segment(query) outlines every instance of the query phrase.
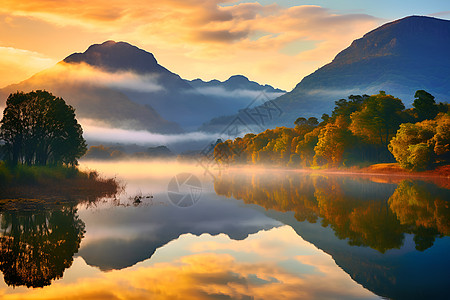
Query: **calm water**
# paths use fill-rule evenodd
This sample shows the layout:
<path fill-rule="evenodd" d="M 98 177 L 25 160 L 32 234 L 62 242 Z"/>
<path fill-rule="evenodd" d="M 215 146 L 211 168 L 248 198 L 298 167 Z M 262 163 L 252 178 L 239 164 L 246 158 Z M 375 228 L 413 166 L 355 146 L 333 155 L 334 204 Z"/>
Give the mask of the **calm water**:
<path fill-rule="evenodd" d="M 104 163 L 84 162 L 82 166 L 98 170 L 106 176 L 117 176 L 127 187 L 116 199 L 101 199 L 94 204 L 50 210 L 0 211 L 1 229 L 0 268 L 4 278 L 0 284 L 1 299 L 313 299 L 443 299 L 448 298 L 450 261 L 450 191 L 430 183 L 408 180 L 376 178 L 359 178 L 274 170 L 230 170 L 213 178 L 198 167 L 173 163 Z"/>

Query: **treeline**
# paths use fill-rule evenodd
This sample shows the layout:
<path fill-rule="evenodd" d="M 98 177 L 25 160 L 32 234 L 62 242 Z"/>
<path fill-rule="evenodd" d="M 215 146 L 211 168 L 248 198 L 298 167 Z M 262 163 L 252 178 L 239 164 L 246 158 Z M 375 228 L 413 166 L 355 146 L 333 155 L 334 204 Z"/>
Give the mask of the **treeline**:
<path fill-rule="evenodd" d="M 217 144 L 214 150 L 214 157 L 220 164 L 241 163 L 266 163 L 294 167 L 331 167 L 348 166 L 368 163 L 391 162 L 398 161 L 403 168 L 414 170 L 422 170 L 432 168 L 437 164 L 448 163 L 450 159 L 450 125 L 449 104 L 435 102 L 434 96 L 422 90 L 417 90 L 412 108 L 407 110 L 401 100 L 382 91 L 375 95 L 352 95 L 345 99 L 335 100 L 335 107 L 331 115 L 323 114 L 321 123 L 314 117 L 308 118 L 300 117 L 294 122 L 295 128 L 280 127 L 269 129 L 259 134 L 250 134 Z"/>

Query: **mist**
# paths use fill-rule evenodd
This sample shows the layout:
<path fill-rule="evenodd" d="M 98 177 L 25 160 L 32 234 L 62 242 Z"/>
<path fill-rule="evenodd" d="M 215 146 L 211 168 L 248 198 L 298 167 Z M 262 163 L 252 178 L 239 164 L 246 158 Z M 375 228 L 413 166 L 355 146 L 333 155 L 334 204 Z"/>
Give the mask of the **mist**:
<path fill-rule="evenodd" d="M 192 150 L 200 150 L 215 142 L 219 138 L 223 140 L 229 139 L 233 139 L 237 136 L 232 136 L 225 134 L 209 133 L 198 131 L 179 134 L 164 134 L 154 133 L 144 130 L 135 130 L 109 127 L 102 124 L 95 124 L 94 120 L 82 120 L 80 122 L 84 132 L 83 136 L 87 141 L 89 145 L 110 144 L 134 144 L 144 146 L 158 146 L 163 145 L 168 147 L 175 152 L 182 152 Z"/>
<path fill-rule="evenodd" d="M 281 92 L 269 92 L 258 90 L 239 89 L 233 90 L 228 90 L 222 87 L 204 87 L 200 88 L 196 88 L 195 91 L 200 93 L 206 96 L 210 96 L 234 98 L 240 99 L 244 98 L 248 98 L 244 101 L 248 101 L 248 99 L 252 100 L 257 98 L 264 92 L 266 96 L 270 99 L 274 99 L 286 93 Z"/>
<path fill-rule="evenodd" d="M 76 64 L 68 64 L 63 62 L 58 64 L 57 64 L 53 70 L 58 73 L 63 73 L 70 81 L 78 83 L 89 83 L 114 88 L 132 90 L 142 92 L 159 92 L 165 90 L 163 86 L 158 83 L 158 74 L 149 74 L 141 75 L 130 71 L 124 72 L 107 72 L 84 63 Z"/>

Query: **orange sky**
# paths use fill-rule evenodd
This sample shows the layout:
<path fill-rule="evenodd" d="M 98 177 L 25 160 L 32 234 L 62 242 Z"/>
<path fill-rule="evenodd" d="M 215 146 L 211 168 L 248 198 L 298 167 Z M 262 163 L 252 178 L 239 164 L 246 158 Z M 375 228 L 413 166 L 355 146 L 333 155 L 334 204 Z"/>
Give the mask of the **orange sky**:
<path fill-rule="evenodd" d="M 126 41 L 155 54 L 159 63 L 186 79 L 202 78 L 223 80 L 234 74 L 243 74 L 253 80 L 290 90 L 304 77 L 332 59 L 336 54 L 365 33 L 387 21 L 364 13 L 339 13 L 321 6 L 301 5 L 286 7 L 277 4 L 239 3 L 235 1 L 199 0 L 128 1 L 124 0 L 57 0 L 2 0 L 0 7 L 0 86 L 4 86 L 27 78 L 36 72 L 50 66 L 72 53 L 85 51 L 89 45 L 107 40 Z"/>

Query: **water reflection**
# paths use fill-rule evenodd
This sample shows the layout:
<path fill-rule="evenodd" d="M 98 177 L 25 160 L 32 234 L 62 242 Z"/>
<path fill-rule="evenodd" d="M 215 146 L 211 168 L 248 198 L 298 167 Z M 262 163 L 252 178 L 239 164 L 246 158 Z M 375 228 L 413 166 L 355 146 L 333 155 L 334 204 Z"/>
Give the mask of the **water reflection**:
<path fill-rule="evenodd" d="M 408 180 L 403 180 L 398 186 L 393 194 L 389 199 L 389 207 L 395 214 L 402 225 L 412 229 L 415 234 L 414 240 L 416 244 L 416 249 L 420 250 L 424 250 L 432 246 L 436 237 L 448 236 L 450 233 L 450 206 L 449 204 L 450 194 L 448 190 L 440 189 L 423 182 L 416 182 Z"/>
<path fill-rule="evenodd" d="M 218 299 L 377 299 L 377 297 L 350 279 L 348 275 L 340 269 L 329 256 L 303 240 L 288 225 L 250 235 L 247 239 L 236 241 L 224 235 L 212 236 L 208 234 L 197 236 L 187 234 L 157 250 L 153 258 L 126 269 L 99 273 L 92 273 L 87 265 L 79 257 L 76 262 L 80 272 L 70 274 L 73 279 L 69 282 L 63 280 L 42 290 L 24 290 L 13 293 L 0 294 L 5 299 L 56 299 L 64 295 L 64 299 L 185 299 L 189 300 Z"/>
<path fill-rule="evenodd" d="M 404 243 L 405 234 L 413 234 L 417 249 L 422 251 L 432 246 L 436 237 L 441 237 L 450 233 L 450 211 L 449 204 L 450 194 L 449 190 L 439 188 L 431 184 L 406 180 L 402 181 L 398 185 L 355 180 L 347 177 L 315 175 L 298 173 L 275 172 L 269 175 L 258 173 L 241 173 L 228 173 L 216 178 L 214 187 L 217 194 L 240 199 L 249 204 L 256 204 L 265 208 L 284 212 L 293 211 L 297 220 L 314 223 L 320 220 L 322 226 L 330 226 L 338 238 L 347 240 L 350 245 L 367 246 L 384 253 L 390 249 L 400 249 Z"/>
<path fill-rule="evenodd" d="M 81 176 L 71 180 L 58 180 L 54 182 L 46 180 L 39 184 L 27 184 L 23 186 L 14 185 L 9 187 L 2 187 L 0 195 L 0 269 L 3 274 L 5 283 L 10 286 L 43 287 L 51 284 L 53 280 L 62 278 L 65 270 L 72 265 L 74 255 L 78 252 L 80 245 L 85 233 L 85 224 L 78 215 L 78 205 L 82 204 L 87 207 L 95 207 L 100 200 L 105 201 L 109 199 L 112 204 L 116 203 L 116 197 L 120 192 L 120 187 L 113 179 L 101 179 L 93 172 L 88 176 Z"/>
<path fill-rule="evenodd" d="M 71 266 L 74 254 L 78 251 L 84 232 L 85 224 L 77 217 L 77 209 L 73 207 L 65 207 L 59 210 L 25 211 L 6 211 L 0 212 L 1 225 L 0 248 L 0 269 L 3 273 L 6 284 L 13 286 L 41 287 L 51 284 L 51 281 L 62 277 L 65 269 Z"/>
<path fill-rule="evenodd" d="M 164 201 L 159 205 L 153 205 L 136 207 L 115 207 L 107 209 L 91 210 L 81 210 L 81 216 L 87 225 L 88 231 L 82 247 L 78 253 L 90 265 L 98 267 L 102 270 L 122 269 L 152 257 L 156 250 L 188 233 L 199 236 L 205 233 L 212 235 L 224 234 L 235 240 L 245 240 L 250 234 L 280 226 L 280 222 L 269 218 L 250 208 L 241 207 L 236 204 L 225 201 L 219 201 L 214 194 L 209 193 L 192 208 L 180 208 L 171 204 L 166 194 L 155 194 L 153 201 Z"/>
<path fill-rule="evenodd" d="M 98 170 L 110 170 L 127 184 L 124 193 L 108 202 L 98 201 L 89 206 L 64 204 L 54 207 L 0 210 L 1 224 L 0 268 L 6 281 L 0 284 L 0 298 L 13 299 L 73 298 L 170 299 L 181 297 L 185 299 L 280 299 L 313 299 L 320 298 L 356 299 L 377 298 L 374 294 L 395 299 L 446 298 L 450 280 L 447 273 L 450 267 L 449 208 L 449 191 L 427 183 L 408 180 L 395 183 L 376 182 L 348 177 L 280 171 L 234 172 L 224 173 L 213 182 L 201 177 L 202 171 L 195 173 L 202 181 L 202 200 L 190 208 L 180 208 L 171 204 L 167 195 L 167 184 L 180 168 L 172 165 L 157 166 L 139 163 L 108 164 Z M 154 196 L 143 199 L 138 207 L 126 204 L 137 194 Z M 44 287 L 41 289 L 26 289 L 25 287 Z"/>
<path fill-rule="evenodd" d="M 215 181 L 215 189 L 218 194 L 239 199 L 248 204 L 257 204 L 268 216 L 292 227 L 301 237 L 332 256 L 336 263 L 357 282 L 378 295 L 394 299 L 443 299 L 448 297 L 450 258 L 448 254 L 450 247 L 449 229 L 450 224 L 449 191 L 429 183 L 407 180 L 392 184 L 377 182 L 342 176 L 317 175 L 289 172 L 249 173 L 241 172 L 224 174 Z"/>

